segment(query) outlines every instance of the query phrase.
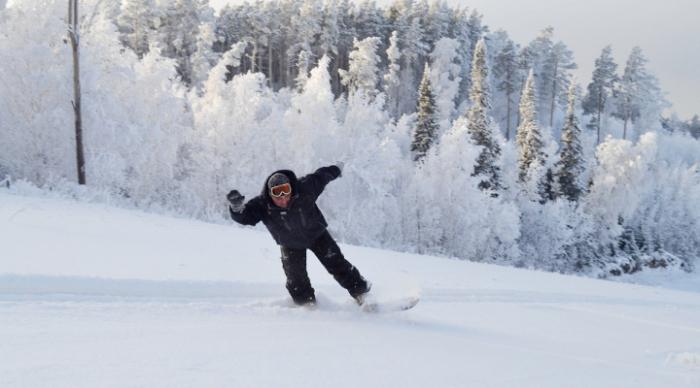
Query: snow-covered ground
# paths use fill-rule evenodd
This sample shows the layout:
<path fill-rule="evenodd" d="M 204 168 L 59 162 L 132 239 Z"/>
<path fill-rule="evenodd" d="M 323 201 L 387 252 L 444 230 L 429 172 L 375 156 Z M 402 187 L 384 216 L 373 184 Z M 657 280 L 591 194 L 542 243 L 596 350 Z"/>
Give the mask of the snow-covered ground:
<path fill-rule="evenodd" d="M 372 282 L 379 298 L 420 292 L 422 300 L 413 310 L 397 313 L 371 314 L 361 312 L 311 255 L 308 265 L 320 302 L 317 310 L 292 307 L 287 297 L 276 245 L 265 232 L 228 225 L 217 225 L 59 199 L 19 196 L 0 191 L 0 387 L 429 387 L 700 387 L 700 286 L 696 275 L 680 281 L 685 291 L 568 276 L 342 245 L 345 254 Z M 663 280 L 657 276 L 648 283 L 666 285 L 679 277 Z"/>

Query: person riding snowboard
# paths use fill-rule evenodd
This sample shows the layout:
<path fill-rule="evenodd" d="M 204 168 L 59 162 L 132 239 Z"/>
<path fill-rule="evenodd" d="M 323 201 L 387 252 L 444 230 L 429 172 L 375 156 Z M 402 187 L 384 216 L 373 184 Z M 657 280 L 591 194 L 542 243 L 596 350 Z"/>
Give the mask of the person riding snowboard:
<path fill-rule="evenodd" d="M 299 305 L 315 305 L 315 293 L 307 273 L 306 264 L 306 252 L 309 248 L 339 284 L 346 289 L 357 302 L 362 305 L 371 285 L 360 273 L 358 269 L 345 259 L 337 244 L 327 229 L 328 224 L 315 202 L 328 183 L 341 176 L 342 162 L 331 166 L 320 168 L 313 173 L 297 179 L 295 173 L 289 170 L 279 170 L 271 174 L 265 181 L 262 193 L 244 204 L 245 197 L 236 190 L 231 190 L 227 196 L 231 218 L 242 225 L 254 225 L 262 221 L 281 249 L 282 266 L 286 276 L 286 287 L 294 302 Z"/>

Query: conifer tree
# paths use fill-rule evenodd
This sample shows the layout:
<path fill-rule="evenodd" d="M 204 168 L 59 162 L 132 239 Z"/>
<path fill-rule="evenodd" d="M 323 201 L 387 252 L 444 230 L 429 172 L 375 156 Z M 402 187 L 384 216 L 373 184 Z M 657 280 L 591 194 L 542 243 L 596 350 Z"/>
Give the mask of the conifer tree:
<path fill-rule="evenodd" d="M 467 113 L 467 129 L 474 143 L 483 148 L 476 162 L 472 176 L 481 176 L 482 178 L 478 187 L 483 190 L 491 190 L 495 197 L 501 187 L 500 168 L 497 164 L 501 149 L 493 137 L 491 119 L 489 115 L 490 103 L 486 46 L 483 37 L 476 46 L 472 63 L 470 96 L 471 106 Z"/>
<path fill-rule="evenodd" d="M 442 38 L 449 37 L 449 31 L 451 23 L 455 16 L 453 9 L 448 6 L 446 2 L 431 1 L 429 9 L 428 19 L 426 22 L 426 41 L 431 48 Z"/>
<path fill-rule="evenodd" d="M 535 87 L 538 93 L 537 105 L 540 123 L 549 123 L 550 128 L 553 124 L 554 114 L 558 104 L 566 104 L 566 92 L 570 83 L 571 71 L 577 67 L 573 60 L 573 53 L 564 43 L 553 41 L 554 30 L 551 26 L 542 30 L 538 36 L 525 48 L 526 61 L 535 74 Z"/>
<path fill-rule="evenodd" d="M 617 93 L 615 116 L 623 120 L 624 124 L 623 135 L 623 139 L 626 139 L 628 126 L 630 122 L 634 124 L 644 115 L 649 116 L 657 116 L 661 111 L 666 102 L 658 85 L 658 81 L 655 76 L 649 73 L 646 67 L 647 60 L 639 47 L 634 47 L 626 63 L 623 75 L 620 81 Z M 654 118 L 658 120 L 658 116 Z"/>
<path fill-rule="evenodd" d="M 350 55 L 350 64 L 348 70 L 339 70 L 342 84 L 346 87 L 351 95 L 360 92 L 371 98 L 376 96 L 378 79 L 377 73 L 378 71 L 379 57 L 376 52 L 379 42 L 379 38 L 375 37 L 370 37 L 359 41 L 354 39 L 354 48 Z"/>
<path fill-rule="evenodd" d="M 688 121 L 688 131 L 694 138 L 699 139 L 700 139 L 700 117 L 696 113 L 692 118 L 692 119 Z"/>
<path fill-rule="evenodd" d="M 166 57 L 175 59 L 177 72 L 184 84 L 188 86 L 192 85 L 192 55 L 197 51 L 197 39 L 199 34 L 201 6 L 194 0 L 175 0 L 167 6 L 161 18 L 159 33 L 159 45 L 161 49 L 161 54 Z"/>
<path fill-rule="evenodd" d="M 416 93 L 417 80 L 421 70 L 419 66 L 424 63 L 429 48 L 425 41 L 425 32 L 421 22 L 421 8 L 415 3 L 404 10 L 404 15 L 401 16 L 400 22 L 403 26 L 399 33 L 402 49 L 401 51 L 403 62 L 401 66 L 401 100 L 399 106 L 399 110 L 401 114 L 411 112 L 415 109 L 417 96 Z"/>
<path fill-rule="evenodd" d="M 549 119 L 549 125 L 551 128 L 554 124 L 554 114 L 559 103 L 565 103 L 565 94 L 569 87 L 571 75 L 570 71 L 576 69 L 577 66 L 573 59 L 573 53 L 563 42 L 557 42 L 553 47 L 546 59 L 544 68 L 543 77 L 548 80 Z"/>
<path fill-rule="evenodd" d="M 426 62 L 419 90 L 419 97 L 417 110 L 418 112 L 417 122 L 414 134 L 414 138 L 411 146 L 411 150 L 413 154 L 414 161 L 419 162 L 425 157 L 431 146 L 435 141 L 438 128 L 439 127 L 436 118 L 436 109 L 435 98 L 431 89 L 430 76 L 430 67 Z"/>
<path fill-rule="evenodd" d="M 518 161 L 519 169 L 519 179 L 523 184 L 527 180 L 530 172 L 533 167 L 544 164 L 545 156 L 543 150 L 543 142 L 540 128 L 537 120 L 536 95 L 534 75 L 533 71 L 531 70 L 527 79 L 520 101 L 520 112 L 521 122 L 517 130 L 516 139 L 519 151 L 519 157 Z"/>
<path fill-rule="evenodd" d="M 356 32 L 356 36 L 359 40 L 374 36 L 376 37 L 385 36 L 388 32 L 388 24 L 383 14 L 382 9 L 377 6 L 376 1 L 372 0 L 365 0 L 357 5 L 354 17 L 354 23 L 357 27 Z"/>
<path fill-rule="evenodd" d="M 391 117 L 396 118 L 399 114 L 400 82 L 400 56 L 398 35 L 398 31 L 393 31 L 389 41 L 389 47 L 386 52 L 388 61 L 388 67 L 387 71 L 383 77 L 387 108 Z"/>
<path fill-rule="evenodd" d="M 120 35 L 120 39 L 123 45 L 133 50 L 140 59 L 149 52 L 151 34 L 155 31 L 155 5 L 153 0 L 124 0 L 122 3 L 120 13 L 117 19 L 117 24 Z"/>
<path fill-rule="evenodd" d="M 437 114 L 440 125 L 450 126 L 449 125 L 454 117 L 455 105 L 455 101 L 459 91 L 459 86 L 462 80 L 459 76 L 460 70 L 460 66 L 456 63 L 458 59 L 458 48 L 459 44 L 456 40 L 448 38 L 441 38 L 435 44 L 434 50 L 430 53 L 431 73 L 431 80 L 433 88 L 433 92 L 436 98 Z"/>
<path fill-rule="evenodd" d="M 580 178 L 583 172 L 585 163 L 580 140 L 581 133 L 575 111 L 575 87 L 573 83 L 569 88 L 568 107 L 564 126 L 561 133 L 561 141 L 562 147 L 560 153 L 560 159 L 555 167 L 556 195 L 565 197 L 570 201 L 577 201 L 583 191 Z"/>
<path fill-rule="evenodd" d="M 482 24 L 482 15 L 475 10 L 470 10 L 466 7 L 461 9 L 457 12 L 454 30 L 454 38 L 458 41 L 460 46 L 459 50 L 462 73 L 460 73 L 461 81 L 459 95 L 468 95 L 471 88 L 471 64 L 473 59 L 476 46 L 478 42 L 488 30 L 486 26 Z"/>
<path fill-rule="evenodd" d="M 514 100 L 513 95 L 519 90 L 520 84 L 518 78 L 519 67 L 517 49 L 514 43 L 511 39 L 507 39 L 505 45 L 495 57 L 494 70 L 494 75 L 497 81 L 496 88 L 505 94 L 506 100 L 506 140 L 510 140 L 511 127 L 512 121 Z"/>
<path fill-rule="evenodd" d="M 617 78 L 616 71 L 617 65 L 613 60 L 611 47 L 607 46 L 603 50 L 599 58 L 596 59 L 591 83 L 588 86 L 588 91 L 582 102 L 583 113 L 589 115 L 593 115 L 590 122 L 587 127 L 596 131 L 597 137 L 597 144 L 600 144 L 602 119 L 605 114 L 612 98 L 615 85 Z"/>
<path fill-rule="evenodd" d="M 303 91 L 309 76 L 309 70 L 311 66 L 311 54 L 306 50 L 301 50 L 298 54 L 296 66 L 298 70 L 298 73 L 295 82 L 296 89 L 299 93 Z"/>

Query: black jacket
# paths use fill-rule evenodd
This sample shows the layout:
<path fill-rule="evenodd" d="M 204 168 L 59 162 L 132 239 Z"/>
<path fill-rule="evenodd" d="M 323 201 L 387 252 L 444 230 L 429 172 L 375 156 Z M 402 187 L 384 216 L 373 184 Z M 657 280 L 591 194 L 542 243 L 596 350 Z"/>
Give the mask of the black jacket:
<path fill-rule="evenodd" d="M 235 212 L 229 208 L 232 217 L 236 222 L 246 225 L 254 225 L 261 221 L 263 222 L 277 243 L 282 246 L 295 249 L 305 249 L 310 247 L 327 228 L 327 223 L 316 203 L 317 199 L 329 182 L 340 176 L 341 172 L 337 166 L 321 167 L 313 173 L 298 179 L 291 170 L 279 170 L 269 176 L 265 181 L 262 193 L 246 203 L 244 209 L 240 212 Z M 280 208 L 273 203 L 268 191 L 267 184 L 269 177 L 278 172 L 283 173 L 289 177 L 292 188 L 292 196 L 288 208 Z"/>

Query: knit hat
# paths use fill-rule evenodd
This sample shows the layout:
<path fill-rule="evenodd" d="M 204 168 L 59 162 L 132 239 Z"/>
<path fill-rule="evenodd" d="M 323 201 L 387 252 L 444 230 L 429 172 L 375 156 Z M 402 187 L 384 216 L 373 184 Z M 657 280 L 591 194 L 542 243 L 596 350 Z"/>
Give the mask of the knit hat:
<path fill-rule="evenodd" d="M 277 172 L 279 173 L 274 173 L 268 180 L 267 186 L 269 190 L 273 187 L 281 185 L 286 183 L 290 183 L 290 180 L 285 174 Z"/>

